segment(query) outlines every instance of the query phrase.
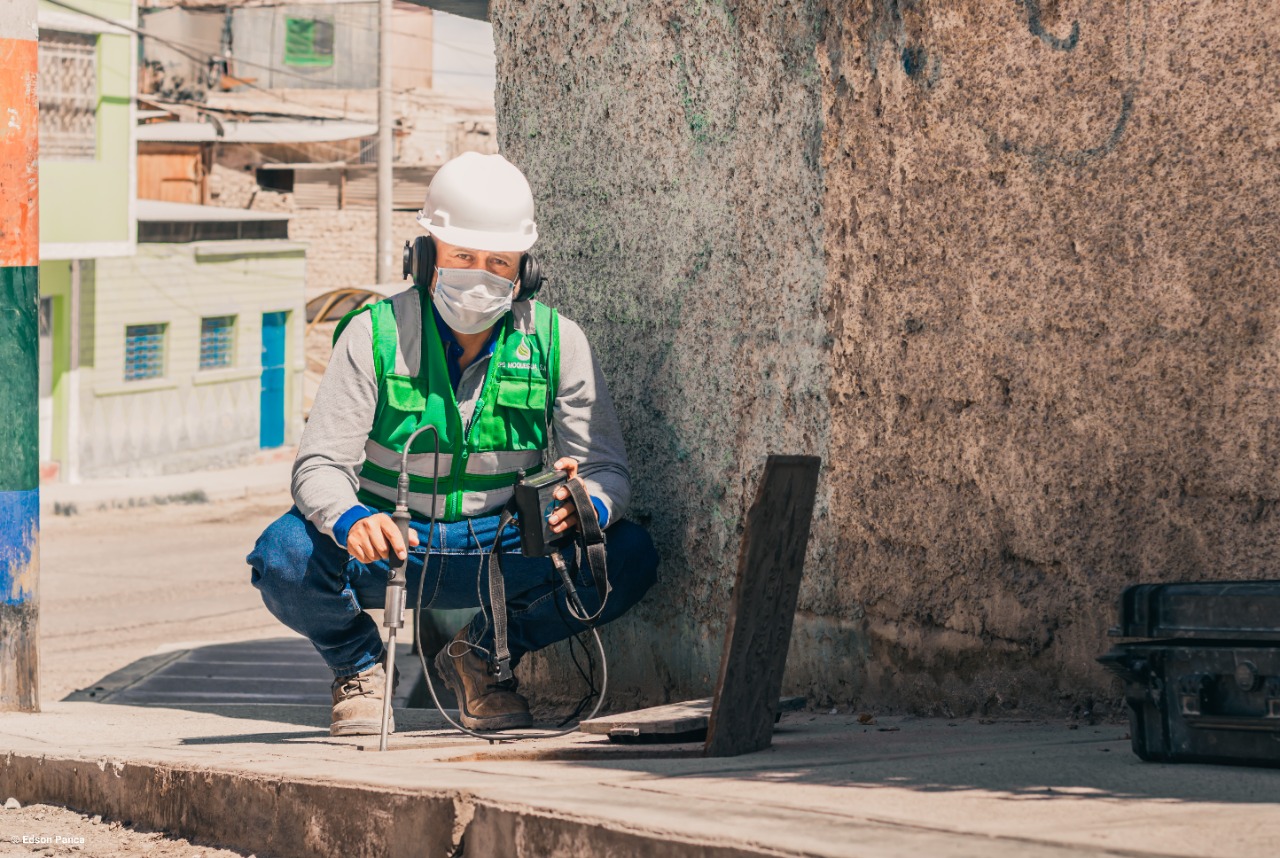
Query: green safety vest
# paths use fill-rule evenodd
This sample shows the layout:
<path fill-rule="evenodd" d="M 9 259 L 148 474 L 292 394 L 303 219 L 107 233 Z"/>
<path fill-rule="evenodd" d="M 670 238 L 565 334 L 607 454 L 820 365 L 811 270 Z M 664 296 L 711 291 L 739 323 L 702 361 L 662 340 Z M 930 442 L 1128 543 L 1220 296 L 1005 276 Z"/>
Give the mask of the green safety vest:
<path fill-rule="evenodd" d="M 499 322 L 494 348 L 470 423 L 464 426 L 446 366 L 444 349 L 426 291 L 418 288 L 423 330 L 419 374 L 408 376 L 395 373 L 399 338 L 392 302 L 389 298 L 347 314 L 336 328 L 335 342 L 352 318 L 362 312 L 370 312 L 378 398 L 373 425 L 366 444 L 365 459 L 358 471 L 360 502 L 385 512 L 394 509 L 397 482 L 405 440 L 417 429 L 428 424 L 435 426 L 440 436 L 439 494 L 433 497 L 434 438 L 425 432 L 416 439 L 409 457 L 409 508 L 416 516 L 452 522 L 491 512 L 507 502 L 521 470 L 531 474 L 540 471 L 548 437 L 548 422 L 559 381 L 559 336 L 557 311 L 533 300 L 520 310 L 521 321 L 510 311 Z"/>

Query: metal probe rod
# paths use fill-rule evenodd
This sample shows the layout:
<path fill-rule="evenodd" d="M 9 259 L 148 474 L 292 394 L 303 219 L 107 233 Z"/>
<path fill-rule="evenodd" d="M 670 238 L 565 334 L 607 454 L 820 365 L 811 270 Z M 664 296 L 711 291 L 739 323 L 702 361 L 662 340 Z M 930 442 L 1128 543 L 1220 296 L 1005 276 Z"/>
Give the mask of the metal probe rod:
<path fill-rule="evenodd" d="M 391 718 L 393 690 L 395 675 L 396 631 L 403 626 L 407 592 L 407 569 L 409 549 L 409 525 L 411 517 L 407 505 L 409 479 L 406 468 L 402 470 L 398 480 L 397 505 L 392 517 L 398 528 L 405 553 L 403 561 L 393 553 L 387 558 L 390 571 L 384 605 L 384 625 L 388 630 L 386 668 L 379 746 L 380 751 L 387 750 L 389 723 Z"/>

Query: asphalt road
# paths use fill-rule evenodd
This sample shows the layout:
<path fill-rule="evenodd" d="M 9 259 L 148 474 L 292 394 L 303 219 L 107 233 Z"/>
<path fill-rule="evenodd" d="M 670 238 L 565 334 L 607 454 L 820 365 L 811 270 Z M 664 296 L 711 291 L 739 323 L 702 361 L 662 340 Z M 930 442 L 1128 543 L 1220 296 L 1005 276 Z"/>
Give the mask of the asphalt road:
<path fill-rule="evenodd" d="M 149 505 L 130 509 L 95 510 L 68 516 L 43 514 L 40 544 L 40 691 L 42 701 L 54 702 L 122 667 L 167 646 L 193 642 L 210 643 L 290 635 L 266 610 L 251 583 L 245 559 L 259 533 L 291 504 L 286 490 L 277 494 L 209 503 Z"/>

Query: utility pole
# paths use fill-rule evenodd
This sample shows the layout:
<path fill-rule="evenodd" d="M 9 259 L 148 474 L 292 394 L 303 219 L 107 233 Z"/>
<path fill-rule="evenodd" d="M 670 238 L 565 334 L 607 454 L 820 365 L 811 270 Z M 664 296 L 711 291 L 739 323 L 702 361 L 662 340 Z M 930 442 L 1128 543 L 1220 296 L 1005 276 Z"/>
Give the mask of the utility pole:
<path fill-rule="evenodd" d="M 38 399 L 38 189 L 37 0 L 7 0 L 0 22 L 0 103 L 7 111 L 0 125 L 0 710 L 38 711 L 37 607 L 39 504 Z"/>
<path fill-rule="evenodd" d="M 379 0 L 378 144 L 377 153 L 377 205 L 376 236 L 377 254 L 376 279 L 379 284 L 392 283 L 397 273 L 393 269 L 394 253 L 391 232 L 393 142 L 392 131 L 393 124 L 391 91 L 392 83 L 391 41 L 393 0 Z"/>

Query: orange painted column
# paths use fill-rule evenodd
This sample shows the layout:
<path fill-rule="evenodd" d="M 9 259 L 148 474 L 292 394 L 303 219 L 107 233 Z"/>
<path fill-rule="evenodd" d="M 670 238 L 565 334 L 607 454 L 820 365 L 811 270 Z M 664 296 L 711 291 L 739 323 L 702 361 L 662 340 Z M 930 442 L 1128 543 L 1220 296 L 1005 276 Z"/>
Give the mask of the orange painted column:
<path fill-rule="evenodd" d="M 37 10 L 35 0 L 8 0 L 0 26 L 0 710 L 38 711 L 38 705 L 38 442 L 38 193 Z"/>

